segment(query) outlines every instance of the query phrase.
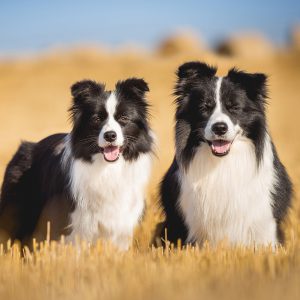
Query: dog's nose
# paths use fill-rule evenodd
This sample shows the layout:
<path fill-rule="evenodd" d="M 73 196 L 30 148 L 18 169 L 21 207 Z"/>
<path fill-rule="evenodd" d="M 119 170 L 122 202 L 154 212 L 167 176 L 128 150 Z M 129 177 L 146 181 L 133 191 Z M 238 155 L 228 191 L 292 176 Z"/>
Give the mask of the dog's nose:
<path fill-rule="evenodd" d="M 104 133 L 104 139 L 109 142 L 111 142 L 115 141 L 117 137 L 117 133 L 114 131 L 108 131 Z"/>
<path fill-rule="evenodd" d="M 218 122 L 214 124 L 213 123 L 212 130 L 216 135 L 224 135 L 228 130 L 228 125 L 224 122 Z"/>

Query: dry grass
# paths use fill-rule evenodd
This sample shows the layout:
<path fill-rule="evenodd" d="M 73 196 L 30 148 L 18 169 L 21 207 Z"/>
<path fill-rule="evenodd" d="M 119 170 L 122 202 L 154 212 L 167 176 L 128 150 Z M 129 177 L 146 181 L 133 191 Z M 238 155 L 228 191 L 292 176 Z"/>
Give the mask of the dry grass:
<path fill-rule="evenodd" d="M 111 89 L 116 81 L 131 76 L 142 76 L 149 82 L 151 90 L 149 97 L 152 107 L 152 125 L 158 136 L 157 157 L 148 193 L 148 211 L 143 223 L 137 230 L 133 247 L 128 253 L 119 253 L 107 245 L 98 244 L 92 248 L 80 242 L 80 251 L 63 243 L 47 242 L 36 246 L 33 254 L 25 250 L 22 257 L 18 246 L 6 245 L 0 249 L 0 299 L 38 299 L 42 298 L 61 299 L 156 299 L 206 299 L 217 298 L 230 299 L 251 298 L 295 299 L 299 297 L 300 253 L 300 230 L 299 226 L 300 210 L 299 200 L 300 182 L 300 163 L 299 156 L 300 144 L 298 118 L 300 110 L 300 53 L 288 51 L 271 53 L 267 56 L 260 58 L 222 58 L 206 52 L 188 51 L 168 58 L 153 54 L 125 52 L 110 54 L 96 50 L 78 50 L 73 52 L 53 53 L 38 58 L 0 63 L 0 173 L 3 174 L 6 164 L 15 150 L 21 139 L 38 140 L 51 133 L 69 131 L 70 125 L 67 121 L 67 109 L 70 103 L 69 87 L 75 81 L 85 78 L 90 78 L 106 82 Z M 162 218 L 156 204 L 156 187 L 162 175 L 168 167 L 173 155 L 173 124 L 172 87 L 175 79 L 174 72 L 179 64 L 190 59 L 199 59 L 219 66 L 219 75 L 225 74 L 231 66 L 236 65 L 245 70 L 264 72 L 270 75 L 270 104 L 268 110 L 268 117 L 272 134 L 282 159 L 286 165 L 295 185 L 294 207 L 286 223 L 287 244 L 273 253 L 270 249 L 246 249 L 242 248 L 230 249 L 224 243 L 216 249 L 210 249 L 208 245 L 202 249 L 192 248 L 181 250 L 169 249 L 165 251 L 148 247 L 155 224 Z"/>

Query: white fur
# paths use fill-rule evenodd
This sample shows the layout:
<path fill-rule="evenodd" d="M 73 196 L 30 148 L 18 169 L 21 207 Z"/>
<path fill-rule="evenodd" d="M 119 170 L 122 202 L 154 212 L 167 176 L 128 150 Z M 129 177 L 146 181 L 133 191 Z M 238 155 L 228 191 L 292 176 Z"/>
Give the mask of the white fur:
<path fill-rule="evenodd" d="M 216 136 L 212 130 L 212 126 L 216 123 L 219 122 L 223 122 L 227 124 L 228 128 L 228 129 L 227 133 L 223 136 L 222 135 L 222 139 L 230 141 L 234 140 L 235 136 L 241 131 L 240 127 L 237 123 L 235 126 L 231 120 L 228 115 L 227 115 L 222 111 L 222 107 L 220 99 L 220 91 L 222 83 L 222 77 L 219 77 L 216 82 L 215 99 L 216 104 L 215 109 L 209 119 L 206 126 L 204 133 L 206 140 L 209 140 L 220 139 L 220 137 Z"/>
<path fill-rule="evenodd" d="M 114 116 L 118 102 L 114 92 L 112 92 L 106 102 L 106 110 L 108 114 L 108 117 L 106 122 L 102 128 L 102 129 L 99 135 L 99 139 L 98 142 L 99 146 L 103 148 L 109 144 L 104 138 L 104 134 L 109 131 L 115 131 L 117 135 L 117 136 L 116 140 L 112 143 L 114 146 L 122 146 L 124 142 L 124 138 L 120 124 L 115 120 Z"/>
<path fill-rule="evenodd" d="M 144 194 L 145 186 L 149 178 L 151 166 L 151 154 L 142 154 L 136 161 L 130 162 L 126 162 L 121 155 L 117 162 L 109 163 L 105 161 L 102 154 L 95 154 L 92 163 L 86 162 L 80 159 L 64 158 L 63 162 L 69 159 L 71 164 L 70 173 L 71 180 L 70 183 L 71 191 L 75 200 L 75 209 L 71 216 L 70 228 L 72 229 L 71 235 L 66 239 L 73 242 L 76 236 L 88 241 L 93 242 L 99 238 L 105 239 L 110 241 L 122 250 L 128 249 L 132 240 L 133 230 L 142 215 L 144 208 Z M 66 155 L 70 155 L 70 151 L 65 151 Z"/>
<path fill-rule="evenodd" d="M 212 155 L 210 148 L 207 144 L 203 144 L 198 150 L 187 171 L 180 171 L 181 191 L 179 203 L 189 230 L 188 240 L 200 242 L 207 240 L 213 244 L 225 239 L 234 244 L 250 245 L 254 243 L 260 245 L 276 244 L 276 224 L 272 214 L 272 205 L 271 192 L 276 180 L 273 165 L 273 154 L 269 137 L 266 138 L 262 162 L 258 169 L 253 142 L 240 136 L 233 144 L 230 152 L 227 156 L 220 158 Z"/>
<path fill-rule="evenodd" d="M 188 241 L 201 243 L 206 240 L 214 245 L 223 240 L 227 240 L 232 244 L 253 245 L 273 245 L 277 244 L 276 231 L 276 223 L 272 213 L 272 203 L 271 192 L 276 181 L 273 163 L 273 154 L 270 137 L 266 135 L 262 160 L 258 167 L 253 142 L 241 135 L 241 130 L 238 125 L 234 125 L 228 116 L 222 112 L 220 100 L 220 88 L 223 79 L 219 78 L 216 85 L 216 107 L 209 121 L 206 129 L 207 139 L 214 138 L 210 128 L 215 122 L 222 121 L 227 123 L 230 132 L 225 138 L 234 140 L 229 154 L 221 158 L 213 155 L 208 144 L 202 144 L 198 149 L 187 170 L 180 168 L 178 174 L 181 185 L 181 193 L 179 199 L 179 206 L 183 214 L 185 222 L 189 229 Z"/>

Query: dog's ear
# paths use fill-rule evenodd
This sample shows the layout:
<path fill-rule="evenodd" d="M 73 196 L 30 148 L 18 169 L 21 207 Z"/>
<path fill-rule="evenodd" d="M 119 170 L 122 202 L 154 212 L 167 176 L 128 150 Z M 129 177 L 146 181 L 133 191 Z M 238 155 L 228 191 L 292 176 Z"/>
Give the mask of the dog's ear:
<path fill-rule="evenodd" d="M 135 78 L 130 78 L 123 81 L 118 81 L 116 85 L 116 90 L 117 92 L 126 96 L 127 95 L 131 97 L 136 97 L 144 99 L 145 93 L 149 91 L 149 89 L 148 85 L 143 79 Z"/>
<path fill-rule="evenodd" d="M 92 98 L 103 93 L 104 89 L 104 85 L 91 80 L 82 80 L 72 85 L 71 89 L 71 93 L 73 97 L 73 101 L 75 105 L 80 105 L 88 101 Z"/>
<path fill-rule="evenodd" d="M 213 67 L 201 62 L 194 61 L 192 62 L 188 62 L 181 65 L 178 69 L 176 74 L 177 74 L 179 80 L 186 79 L 194 79 L 204 77 L 212 77 L 216 74 L 217 68 Z"/>
<path fill-rule="evenodd" d="M 214 77 L 218 68 L 211 66 L 201 62 L 193 61 L 192 62 L 188 62 L 181 65 L 178 69 L 176 73 L 177 77 L 177 82 L 176 82 L 174 95 L 178 96 L 179 98 L 183 97 L 188 94 L 193 86 L 198 83 L 200 79 L 208 78 L 209 79 Z"/>
<path fill-rule="evenodd" d="M 84 80 L 77 82 L 71 86 L 71 93 L 73 98 L 73 102 L 69 110 L 69 111 L 74 122 L 79 119 L 84 109 L 94 104 L 96 100 L 95 100 L 97 96 L 99 96 L 104 92 L 105 88 L 106 87 L 102 84 L 91 80 Z"/>
<path fill-rule="evenodd" d="M 261 73 L 247 73 L 243 71 L 241 71 L 235 68 L 234 68 L 229 71 L 227 76 L 231 82 L 232 82 L 237 85 L 245 91 L 249 99 L 254 100 L 252 101 L 263 100 L 267 97 L 267 77 L 265 74 Z"/>

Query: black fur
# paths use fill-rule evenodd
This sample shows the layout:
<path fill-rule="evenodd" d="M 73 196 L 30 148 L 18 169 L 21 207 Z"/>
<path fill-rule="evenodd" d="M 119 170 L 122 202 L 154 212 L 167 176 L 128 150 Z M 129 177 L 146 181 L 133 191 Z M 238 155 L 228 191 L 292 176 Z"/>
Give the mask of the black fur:
<path fill-rule="evenodd" d="M 37 143 L 33 143 L 23 142 L 7 167 L 5 174 L 1 192 L 0 213 L 0 229 L 5 232 L 5 236 L 22 241 L 27 241 L 35 229 L 45 203 L 54 196 L 61 196 L 68 195 L 67 182 L 68 179 L 67 174 L 61 167 L 60 162 L 62 154 L 54 155 L 56 146 L 63 142 L 64 134 L 55 134 Z M 72 212 L 72 204 L 70 201 L 70 207 Z"/>
<path fill-rule="evenodd" d="M 167 229 L 167 240 L 175 244 L 180 239 L 183 243 L 187 238 L 188 230 L 184 223 L 184 219 L 177 206 L 177 198 L 180 191 L 180 184 L 177 171 L 178 171 L 178 166 L 175 158 L 166 175 L 164 177 L 161 183 L 160 188 L 160 192 L 162 204 L 165 213 L 166 219 L 162 229 L 161 236 L 165 243 L 165 229 Z"/>
<path fill-rule="evenodd" d="M 272 192 L 273 202 L 273 214 L 277 224 L 277 236 L 280 243 L 284 243 L 285 239 L 284 233 L 281 226 L 284 219 L 287 214 L 289 209 L 291 205 L 291 201 L 293 192 L 293 189 L 291 181 L 284 166 L 279 159 L 275 146 L 272 143 L 274 158 L 274 167 L 276 171 L 278 180 L 274 187 L 274 191 Z"/>
<path fill-rule="evenodd" d="M 149 117 L 149 106 L 145 99 L 145 93 L 149 91 L 148 85 L 144 80 L 133 78 L 124 81 L 118 82 L 116 86 L 116 93 L 119 100 L 119 104 L 117 108 L 117 116 L 122 117 L 123 115 L 130 116 L 130 118 L 120 123 L 124 126 L 123 132 L 125 137 L 128 137 L 123 153 L 124 158 L 128 160 L 133 160 L 137 159 L 140 153 L 146 153 L 151 151 L 152 145 L 152 138 L 149 134 L 148 115 Z M 134 143 L 131 142 L 132 138 L 136 139 Z"/>
<path fill-rule="evenodd" d="M 55 134 L 44 139 L 37 143 L 23 142 L 12 159 L 7 166 L 1 191 L 0 212 L 0 232 L 4 238 L 18 239 L 23 243 L 29 242 L 33 235 L 40 220 L 43 211 L 48 204 L 54 202 L 55 213 L 61 226 L 57 231 L 58 237 L 69 232 L 64 228 L 68 225 L 70 213 L 74 210 L 74 203 L 69 186 L 69 160 L 64 161 L 62 157 L 67 149 L 67 134 Z M 75 159 L 79 158 L 92 164 L 92 155 L 101 152 L 97 140 L 102 127 L 108 115 L 105 108 L 105 104 L 111 92 L 105 90 L 105 85 L 89 80 L 85 80 L 75 83 L 71 88 L 71 93 L 73 97 L 73 102 L 70 110 L 73 127 L 69 137 L 71 157 Z M 131 78 L 116 84 L 117 105 L 116 112 L 114 117 L 121 126 L 125 140 L 123 147 L 123 158 L 129 161 L 136 160 L 141 153 L 151 152 L 153 143 L 148 122 L 148 105 L 145 98 L 145 94 L 149 89 L 147 83 L 142 79 Z M 61 206 L 66 212 L 60 212 Z"/>
<path fill-rule="evenodd" d="M 165 228 L 167 228 L 169 240 L 174 243 L 179 239 L 186 240 L 188 230 L 184 223 L 182 214 L 178 207 L 178 199 L 180 192 L 180 180 L 176 174 L 179 168 L 187 169 L 198 147 L 207 142 L 204 136 L 204 130 L 215 107 L 216 68 L 200 62 L 188 62 L 179 67 L 177 73 L 177 80 L 174 91 L 176 108 L 176 124 L 175 128 L 176 154 L 173 162 L 162 181 L 160 188 L 161 203 L 166 215 Z M 267 77 L 263 74 L 250 74 L 233 68 L 228 72 L 227 76 L 223 78 L 220 93 L 223 112 L 227 114 L 234 124 L 238 123 L 242 129 L 245 136 L 251 140 L 255 147 L 256 158 L 258 168 L 262 158 L 266 133 L 266 122 L 265 109 L 267 94 Z M 280 228 L 280 224 L 284 217 L 290 204 L 292 191 L 290 181 L 284 167 L 279 160 L 274 146 L 274 166 L 279 180 L 273 193 L 274 203 L 274 209 L 273 213 L 278 225 L 278 238 L 281 242 L 283 238 Z M 160 236 L 164 239 L 164 229 Z"/>
<path fill-rule="evenodd" d="M 104 91 L 104 85 L 89 80 L 85 80 L 77 83 L 72 86 L 72 94 L 74 98 L 74 103 L 70 110 L 73 118 L 74 124 L 72 132 L 72 142 L 74 154 L 76 158 L 83 158 L 89 162 L 93 154 L 99 152 L 99 147 L 97 143 L 99 133 L 108 116 L 105 107 L 105 103 L 111 92 Z M 149 134 L 148 117 L 148 110 L 149 106 L 145 99 L 145 94 L 149 89 L 147 83 L 141 79 L 131 78 L 124 81 L 119 81 L 116 85 L 116 91 L 118 102 L 115 118 L 121 124 L 126 141 L 123 152 L 124 159 L 133 160 L 137 159 L 140 153 L 145 153 L 151 151 L 152 139 Z"/>

